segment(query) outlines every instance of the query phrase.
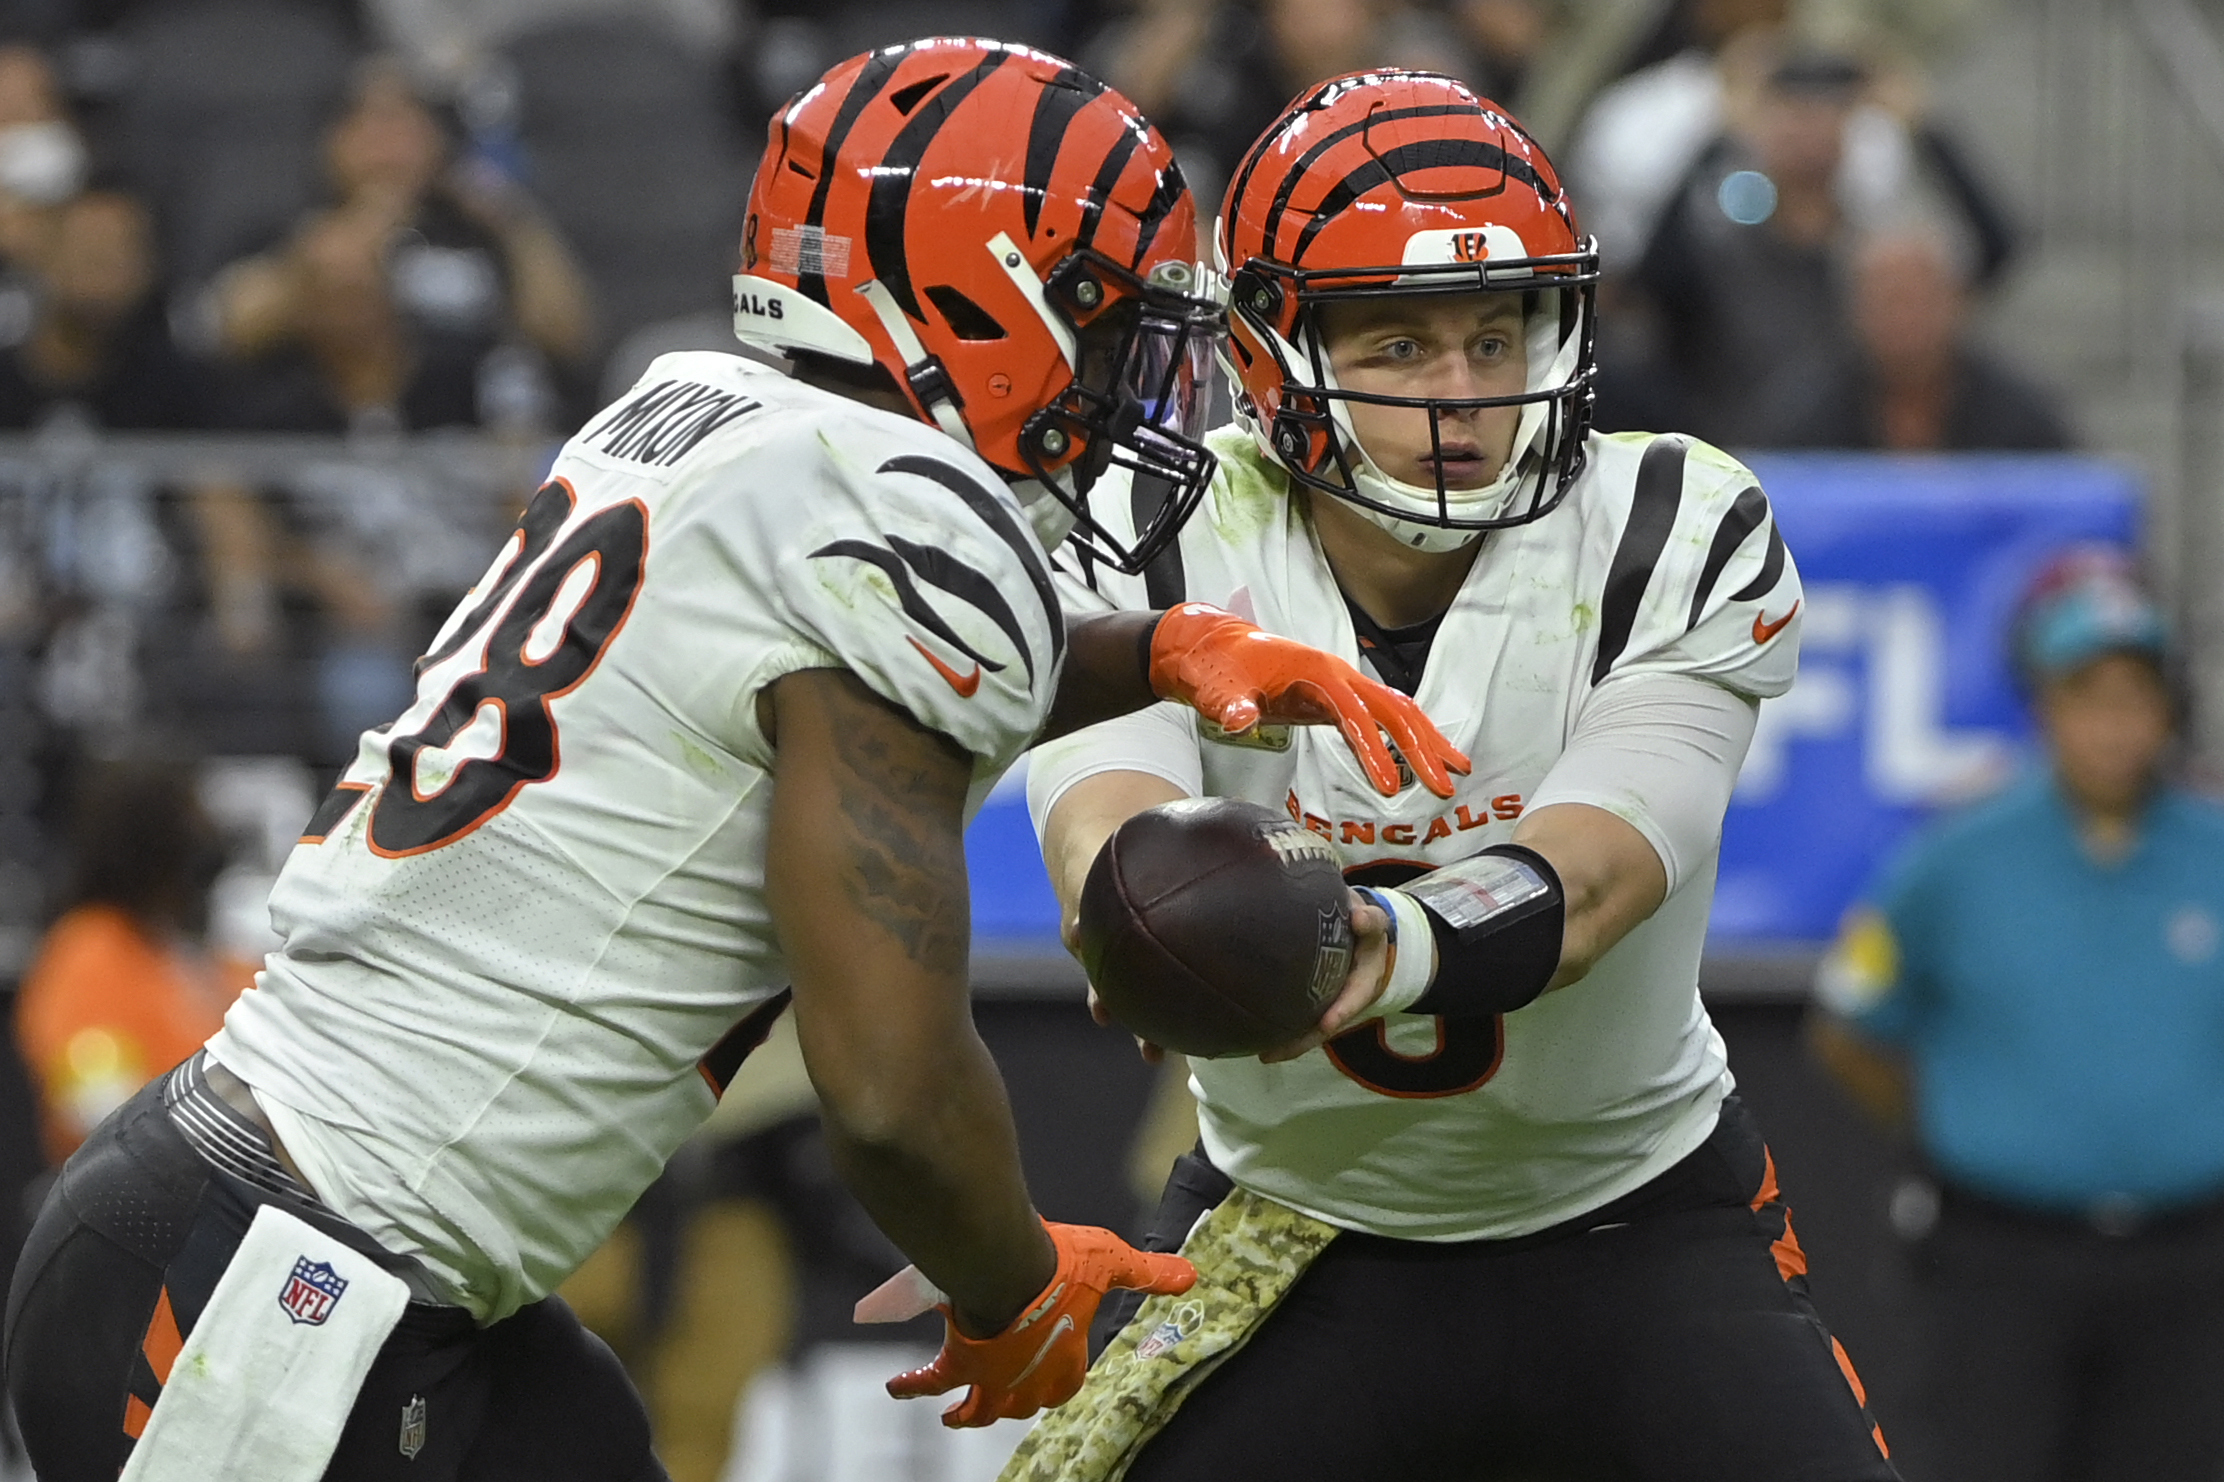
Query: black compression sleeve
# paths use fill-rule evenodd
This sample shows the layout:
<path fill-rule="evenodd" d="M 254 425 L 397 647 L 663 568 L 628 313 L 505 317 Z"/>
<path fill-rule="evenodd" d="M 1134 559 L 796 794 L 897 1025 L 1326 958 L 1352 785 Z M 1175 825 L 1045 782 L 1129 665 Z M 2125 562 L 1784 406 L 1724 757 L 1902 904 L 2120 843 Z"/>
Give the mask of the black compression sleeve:
<path fill-rule="evenodd" d="M 1407 1012 L 1455 1017 L 1480 1017 L 1511 1012 L 1532 1002 L 1544 991 L 1559 966 L 1565 925 L 1565 895 L 1556 871 L 1539 853 L 1518 844 L 1501 844 L 1486 848 L 1473 857 L 1422 876 L 1398 888 L 1419 902 L 1429 919 L 1437 951 L 1437 970 L 1429 987 Z"/>

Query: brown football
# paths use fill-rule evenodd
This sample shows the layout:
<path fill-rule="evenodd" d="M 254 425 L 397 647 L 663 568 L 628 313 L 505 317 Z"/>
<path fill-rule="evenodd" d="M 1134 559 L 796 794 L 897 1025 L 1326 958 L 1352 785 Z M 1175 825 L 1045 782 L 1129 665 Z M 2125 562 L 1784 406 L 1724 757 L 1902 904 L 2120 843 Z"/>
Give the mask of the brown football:
<path fill-rule="evenodd" d="M 1197 1058 L 1254 1054 L 1292 1040 L 1314 1025 L 1349 973 L 1353 947 L 1346 887 L 1332 845 L 1280 814 L 1255 804 L 1227 799 L 1194 799 L 1157 806 L 1130 817 L 1105 841 L 1085 882 L 1078 913 L 1080 958 L 1101 1000 L 1116 1022 L 1146 1040 Z"/>

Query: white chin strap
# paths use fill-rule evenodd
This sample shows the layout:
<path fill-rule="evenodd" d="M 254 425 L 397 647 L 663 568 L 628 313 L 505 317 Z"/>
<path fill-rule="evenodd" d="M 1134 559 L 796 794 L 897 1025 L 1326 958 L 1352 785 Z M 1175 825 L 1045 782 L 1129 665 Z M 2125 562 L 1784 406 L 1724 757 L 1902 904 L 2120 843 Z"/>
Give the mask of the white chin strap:
<path fill-rule="evenodd" d="M 1376 504 L 1413 512 L 1410 519 L 1354 501 L 1345 501 L 1354 512 L 1392 535 L 1410 549 L 1439 553 L 1461 550 L 1482 537 L 1483 530 L 1443 526 L 1430 518 L 1438 508 L 1437 490 L 1396 479 L 1381 469 L 1358 438 L 1350 419 L 1348 401 L 1334 397 L 1326 404 L 1351 462 L 1355 493 Z M 1539 400 L 1523 405 L 1507 461 L 1491 484 L 1475 489 L 1446 489 L 1444 506 L 1455 517 L 1472 521 L 1500 518 L 1516 496 L 1554 404 Z M 1566 385 L 1579 359 L 1582 325 L 1561 338 L 1556 290 L 1543 290 L 1543 299 L 1526 324 L 1529 393 Z M 1286 366 L 1309 367 L 1313 360 L 1300 347 L 1268 331 Z M 1269 457 L 1280 463 L 1269 429 L 1253 422 L 1254 437 Z M 1320 360 L 1324 390 L 1342 390 L 1325 353 Z"/>
<path fill-rule="evenodd" d="M 906 382 L 912 384 L 931 358 L 902 310 L 885 287 L 876 279 L 859 285 L 855 291 L 866 300 L 906 363 Z M 973 437 L 955 405 L 947 398 L 937 397 L 926 404 L 926 409 L 940 430 L 970 449 L 974 447 Z"/>

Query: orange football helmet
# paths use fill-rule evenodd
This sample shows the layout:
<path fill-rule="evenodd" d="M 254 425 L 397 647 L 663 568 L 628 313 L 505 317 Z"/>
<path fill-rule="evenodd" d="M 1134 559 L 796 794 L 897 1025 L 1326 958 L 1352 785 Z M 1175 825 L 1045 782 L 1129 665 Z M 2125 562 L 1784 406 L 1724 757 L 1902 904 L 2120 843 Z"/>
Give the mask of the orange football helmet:
<path fill-rule="evenodd" d="M 1300 483 L 1346 500 L 1414 547 L 1452 550 L 1486 530 L 1534 520 L 1557 506 L 1581 470 L 1594 397 L 1593 310 L 1599 262 L 1595 240 L 1580 236 L 1571 203 L 1541 147 L 1499 107 L 1449 76 L 1394 69 L 1347 74 L 1310 88 L 1290 105 L 1243 157 L 1229 185 L 1215 246 L 1231 304 L 1226 366 L 1239 391 L 1236 404 L 1266 454 Z M 1528 385 L 1519 395 L 1463 400 L 1378 395 L 1343 389 L 1329 363 L 1314 311 L 1335 299 L 1476 292 L 1521 292 L 1528 340 Z M 1435 440 L 1443 413 L 1492 406 L 1522 406 L 1512 454 L 1495 482 L 1481 489 L 1448 489 L 1440 466 L 1433 490 L 1394 479 L 1373 462 L 1354 434 L 1346 404 L 1353 402 L 1426 408 Z"/>
<path fill-rule="evenodd" d="M 755 346 L 884 368 L 917 412 L 1010 477 L 1046 537 L 1067 532 L 1118 569 L 1136 572 L 1173 538 L 1209 483 L 1215 461 L 1201 444 L 1213 355 L 1224 321 L 1195 253 L 1196 209 L 1168 145 L 1127 99 L 1069 63 L 1026 47 L 976 39 L 929 38 L 855 57 L 837 66 L 775 116 L 751 192 L 735 286 L 736 334 Z M 1157 516 L 1122 544 L 1087 515 L 1085 494 L 1112 464 L 1169 486 Z"/>

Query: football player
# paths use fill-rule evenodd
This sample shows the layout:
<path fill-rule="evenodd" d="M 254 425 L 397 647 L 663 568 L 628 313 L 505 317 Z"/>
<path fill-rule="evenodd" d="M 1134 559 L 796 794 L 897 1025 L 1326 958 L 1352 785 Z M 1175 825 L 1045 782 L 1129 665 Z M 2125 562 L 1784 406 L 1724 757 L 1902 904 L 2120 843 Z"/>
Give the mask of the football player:
<path fill-rule="evenodd" d="M 1008 1477 L 1203 1479 L 1889 1478 L 1893 1472 L 1851 1367 L 1808 1303 L 1799 1245 L 1696 988 L 1723 816 L 1763 698 L 1785 691 L 1795 671 L 1801 588 L 1763 492 L 1738 462 L 1685 436 L 1590 432 L 1595 249 L 1537 143 L 1494 104 L 1440 75 L 1386 70 L 1337 78 L 1301 94 L 1245 156 L 1229 187 L 1216 241 L 1232 297 L 1227 359 L 1239 420 L 1206 438 L 1220 463 L 1201 515 L 1137 578 L 1075 568 L 1107 597 L 1136 607 L 1207 598 L 1361 664 L 1414 697 L 1476 763 L 1449 800 L 1412 786 L 1387 801 L 1343 758 L 1304 732 L 1221 733 L 1205 718 L 1163 706 L 1074 734 L 1036 752 L 1030 788 L 1055 885 L 1070 911 L 1102 840 L 1137 809 L 1189 795 L 1236 796 L 1281 809 L 1342 851 L 1369 960 L 1309 1036 L 1259 1058 L 1192 1062 L 1202 1141 L 1175 1169 L 1147 1244 L 1189 1255 L 1202 1279 L 1186 1296 L 1153 1300 L 1104 1353 L 1080 1399 L 1036 1427 Z M 1127 493 L 1099 489 L 1099 518 L 1141 517 L 1165 492 L 1140 478 Z"/>
<path fill-rule="evenodd" d="M 154 1478 L 658 1478 L 642 1409 L 611 1357 L 550 1293 L 611 1231 L 790 1001 L 841 1172 L 871 1213 L 946 1297 L 946 1346 L 902 1391 L 968 1390 L 947 1418 L 970 1426 L 1059 1402 L 1081 1381 L 1090 1314 L 1108 1286 L 1179 1290 L 1188 1267 L 1035 1215 L 1022 1180 L 1004 1090 L 968 1016 L 964 818 L 1035 734 L 1168 698 L 1206 706 L 1218 724 L 1334 719 L 1395 787 L 1385 736 L 1447 792 L 1458 759 L 1408 701 L 1335 660 L 1211 611 L 1063 619 L 1045 556 L 1074 527 L 1113 568 L 1133 568 L 1172 535 L 1211 475 L 1195 411 L 1221 318 L 1191 262 L 1195 210 L 1166 144 L 1122 97 L 1054 57 L 988 41 L 935 39 L 841 64 L 776 118 L 751 195 L 734 300 L 740 337 L 793 357 L 793 377 L 733 355 L 671 354 L 567 444 L 520 524 L 419 662 L 416 703 L 373 733 L 308 828 L 272 895 L 283 945 L 207 1047 L 110 1118 L 63 1170 L 16 1271 L 6 1321 L 9 1390 L 45 1482 Z M 1092 480 L 1116 463 L 1172 492 L 1157 523 L 1111 535 L 1081 508 Z"/>

